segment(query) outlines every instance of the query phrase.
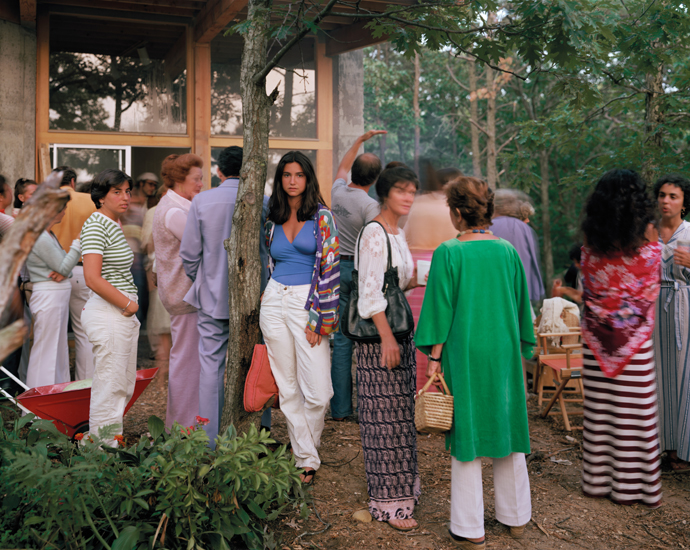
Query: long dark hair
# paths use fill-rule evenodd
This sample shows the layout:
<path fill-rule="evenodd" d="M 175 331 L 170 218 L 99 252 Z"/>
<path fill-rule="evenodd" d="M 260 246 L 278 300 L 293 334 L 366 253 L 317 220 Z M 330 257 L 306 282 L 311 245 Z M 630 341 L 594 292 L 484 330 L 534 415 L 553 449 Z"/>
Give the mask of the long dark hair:
<path fill-rule="evenodd" d="M 277 166 L 274 179 L 273 190 L 268 206 L 269 210 L 268 219 L 280 226 L 290 219 L 291 210 L 288 200 L 288 196 L 282 185 L 282 176 L 286 165 L 290 163 L 299 163 L 306 177 L 306 185 L 297 214 L 297 218 L 299 222 L 307 221 L 315 215 L 320 204 L 326 204 L 320 192 L 319 185 L 314 168 L 308 157 L 299 151 L 291 151 L 283 155 Z"/>
<path fill-rule="evenodd" d="M 585 216 L 582 226 L 587 246 L 597 253 L 605 255 L 617 252 L 634 253 L 644 242 L 644 235 L 648 225 L 655 221 L 655 209 L 646 187 L 636 171 L 624 169 L 613 169 L 604 174 L 588 199 L 585 208 Z"/>

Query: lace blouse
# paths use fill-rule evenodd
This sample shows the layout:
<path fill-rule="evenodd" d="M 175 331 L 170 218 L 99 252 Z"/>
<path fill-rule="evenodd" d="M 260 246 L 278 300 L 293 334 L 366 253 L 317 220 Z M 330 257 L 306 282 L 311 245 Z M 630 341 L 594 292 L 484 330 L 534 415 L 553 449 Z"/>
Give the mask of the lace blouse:
<path fill-rule="evenodd" d="M 388 254 L 387 243 L 383 229 L 379 224 L 373 223 L 368 225 L 363 229 L 358 250 L 355 251 L 355 264 L 358 268 L 359 278 L 358 277 L 359 291 L 358 308 L 361 317 L 366 319 L 386 310 L 387 302 L 383 293 L 384 275 L 386 271 Z M 414 270 L 414 261 L 409 250 L 403 230 L 399 229 L 399 235 L 388 234 L 392 250 L 392 265 L 398 268 L 399 284 L 402 289 L 406 288 L 412 277 Z"/>

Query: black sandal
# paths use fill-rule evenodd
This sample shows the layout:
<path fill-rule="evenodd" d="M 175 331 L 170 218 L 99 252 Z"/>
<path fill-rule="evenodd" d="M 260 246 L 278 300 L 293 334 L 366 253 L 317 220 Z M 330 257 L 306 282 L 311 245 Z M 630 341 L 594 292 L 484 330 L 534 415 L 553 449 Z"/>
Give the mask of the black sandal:
<path fill-rule="evenodd" d="M 311 469 L 305 469 L 303 473 L 304 478 L 302 479 L 302 483 L 305 485 L 309 486 L 313 485 L 317 470 L 309 468 Z M 308 481 L 304 481 L 308 478 L 310 478 L 310 480 Z"/>

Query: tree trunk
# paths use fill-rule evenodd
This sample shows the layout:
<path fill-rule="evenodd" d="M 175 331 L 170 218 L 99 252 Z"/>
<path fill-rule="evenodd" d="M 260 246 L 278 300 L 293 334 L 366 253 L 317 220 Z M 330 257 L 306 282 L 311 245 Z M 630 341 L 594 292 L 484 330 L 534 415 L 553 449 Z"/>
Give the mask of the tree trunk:
<path fill-rule="evenodd" d="M 421 116 L 419 102 L 420 74 L 420 65 L 418 52 L 415 52 L 414 65 L 413 103 L 415 124 L 414 129 L 414 169 L 415 173 L 419 174 L 420 144 L 420 120 Z"/>
<path fill-rule="evenodd" d="M 120 131 L 122 111 L 122 100 L 123 94 L 122 79 L 113 79 L 114 91 L 114 95 L 115 109 L 113 129 L 115 131 Z M 111 58 L 111 67 L 117 68 L 117 58 L 113 55 Z"/>
<path fill-rule="evenodd" d="M 473 172 L 475 178 L 483 179 L 481 165 L 481 155 L 480 146 L 478 106 L 477 87 L 478 89 L 476 67 L 476 62 L 473 58 L 469 63 L 468 70 L 470 97 L 470 113 L 471 125 L 470 123 Z"/>
<path fill-rule="evenodd" d="M 293 91 L 294 75 L 291 69 L 286 68 L 284 83 L 284 94 L 280 120 L 281 136 L 292 136 L 292 125 L 291 114 L 293 99 Z"/>
<path fill-rule="evenodd" d="M 270 108 L 275 100 L 276 91 L 268 97 L 265 91 L 265 80 L 254 83 L 253 78 L 266 65 L 269 21 L 270 0 L 249 0 L 247 20 L 253 22 L 245 36 L 240 79 L 244 126 L 243 139 L 244 155 L 231 235 L 225 242 L 229 263 L 229 336 L 225 391 L 225 399 L 220 432 L 224 431 L 232 423 L 240 434 L 252 423 L 258 421 L 259 415 L 246 413 L 243 407 L 243 396 L 244 384 L 251 361 L 254 346 L 258 343 L 260 334 L 259 323 L 261 268 L 259 253 L 259 240 L 261 236 L 261 214 L 267 167 Z"/>
<path fill-rule="evenodd" d="M 387 134 L 381 134 L 379 141 L 379 155 L 382 167 L 386 165 L 386 162 Z M 379 122 L 379 127 L 383 127 L 383 125 Z"/>
<path fill-rule="evenodd" d="M 486 75 L 487 105 L 486 120 L 486 124 L 485 128 L 487 137 L 487 183 L 491 189 L 495 189 L 497 181 L 497 168 L 496 161 L 497 157 L 496 146 L 496 91 L 494 88 L 494 70 L 487 66 L 485 67 Z"/>
<path fill-rule="evenodd" d="M 553 254 L 551 232 L 549 193 L 550 182 L 549 175 L 549 155 L 547 150 L 543 149 L 539 151 L 540 159 L 541 189 L 542 225 L 543 248 L 544 254 L 545 278 L 544 283 L 546 288 L 550 288 L 554 275 Z"/>
<path fill-rule="evenodd" d="M 663 66 L 659 66 L 655 73 L 651 73 L 646 76 L 645 115 L 645 141 L 643 147 L 643 161 L 642 176 L 647 185 L 653 185 L 658 167 L 658 160 L 663 144 L 663 132 L 664 112 L 661 103 L 661 99 L 664 93 L 663 88 Z"/>

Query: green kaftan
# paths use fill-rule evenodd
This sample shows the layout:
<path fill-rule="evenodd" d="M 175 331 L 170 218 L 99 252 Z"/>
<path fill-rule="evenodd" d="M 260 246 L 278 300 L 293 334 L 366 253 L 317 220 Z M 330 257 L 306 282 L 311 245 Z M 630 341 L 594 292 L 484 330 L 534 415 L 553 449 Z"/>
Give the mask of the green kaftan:
<path fill-rule="evenodd" d="M 414 340 L 418 349 L 428 355 L 433 345 L 443 343 L 442 364 L 445 379 L 454 397 L 454 422 L 446 440 L 452 456 L 461 461 L 471 461 L 478 457 L 502 458 L 513 452 L 530 453 L 527 412 L 520 352 L 530 359 L 535 341 L 528 291 L 523 266 L 515 248 L 505 240 L 460 241 L 453 239 L 443 243 L 434 251 L 423 304 Z"/>

